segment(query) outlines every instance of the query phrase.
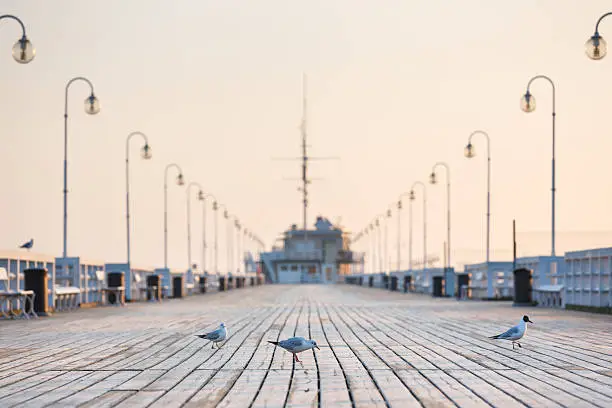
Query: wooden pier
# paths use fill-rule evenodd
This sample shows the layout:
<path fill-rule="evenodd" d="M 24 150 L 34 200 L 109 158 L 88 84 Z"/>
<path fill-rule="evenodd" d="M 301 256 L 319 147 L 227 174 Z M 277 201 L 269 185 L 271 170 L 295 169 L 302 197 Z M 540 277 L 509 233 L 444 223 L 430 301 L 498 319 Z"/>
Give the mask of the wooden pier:
<path fill-rule="evenodd" d="M 345 285 L 267 285 L 155 303 L 142 303 L 67 312 L 31 321 L 0 321 L 0 407 L 44 407 L 273 407 L 612 407 L 612 316 L 538 308 L 517 308 L 506 302 L 461 301 Z M 299 356 L 303 363 L 294 363 L 290 354 L 266 342 L 299 335 L 316 340 L 321 350 L 304 352 Z M 525 313 L 534 321 L 522 343 L 523 348 L 513 351 L 511 343 L 487 339 L 516 324 Z M 229 340 L 219 349 L 212 349 L 210 343 L 193 335 L 214 329 L 222 321 L 228 326 Z"/>

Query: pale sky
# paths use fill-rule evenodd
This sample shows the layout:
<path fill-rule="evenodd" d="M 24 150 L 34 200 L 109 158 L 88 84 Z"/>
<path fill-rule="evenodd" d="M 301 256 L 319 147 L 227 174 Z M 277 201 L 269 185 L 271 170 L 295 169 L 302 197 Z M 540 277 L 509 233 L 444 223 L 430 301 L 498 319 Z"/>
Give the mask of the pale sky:
<path fill-rule="evenodd" d="M 612 230 L 612 191 L 607 164 L 612 145 L 608 120 L 612 111 L 612 55 L 596 62 L 586 58 L 583 47 L 600 15 L 612 9 L 610 1 L 515 1 L 466 0 L 388 1 L 326 0 L 193 1 L 109 0 L 101 2 L 26 0 L 3 0 L 0 13 L 20 16 L 38 53 L 28 66 L 14 63 L 10 49 L 21 33 L 17 24 L 4 19 L 0 24 L 0 73 L 2 156 L 0 162 L 2 184 L 0 249 L 12 249 L 34 236 L 36 253 L 62 254 L 62 183 L 64 86 L 71 77 L 83 74 L 93 82 L 102 107 L 99 116 L 86 116 L 81 105 L 89 90 L 82 82 L 71 87 L 69 114 L 69 255 L 115 262 L 125 260 L 125 206 L 124 155 L 126 134 L 137 129 L 149 135 L 154 159 L 145 162 L 139 159 L 137 138 L 132 144 L 132 258 L 135 265 L 163 265 L 163 170 L 170 161 L 182 166 L 187 181 L 199 181 L 270 246 L 281 231 L 301 220 L 301 200 L 297 181 L 284 181 L 288 177 L 299 177 L 299 163 L 275 161 L 271 158 L 299 155 L 302 72 L 309 77 L 309 140 L 312 156 L 339 156 L 342 160 L 313 163 L 310 175 L 326 179 L 311 184 L 310 224 L 319 213 L 356 233 L 417 180 L 425 181 L 435 161 L 445 161 L 451 166 L 454 259 L 484 260 L 486 167 L 484 138 L 473 139 L 479 156 L 467 161 L 462 150 L 472 130 L 487 130 L 492 142 L 492 245 L 503 260 L 510 254 L 512 219 L 516 218 L 519 232 L 536 231 L 544 237 L 529 249 L 547 255 L 550 249 L 551 90 L 547 82 L 535 82 L 532 89 L 538 109 L 529 115 L 521 111 L 518 103 L 532 75 L 548 74 L 557 85 L 557 232 Z M 169 198 L 169 264 L 177 268 L 186 268 L 185 189 L 171 186 Z M 429 252 L 441 254 L 445 231 L 445 192 L 443 176 L 439 185 L 429 187 Z M 193 259 L 200 263 L 201 207 L 193 201 Z M 420 203 L 415 205 L 415 254 L 421 254 Z M 603 21 L 599 32 L 612 45 L 612 18 Z M 574 249 L 582 243 L 559 242 L 557 252 Z M 390 231 L 390 254 L 395 257 L 395 221 Z M 209 222 L 208 241 L 212 247 L 212 218 Z M 225 253 L 222 245 L 219 258 L 223 269 Z M 407 211 L 403 233 L 407 238 Z"/>

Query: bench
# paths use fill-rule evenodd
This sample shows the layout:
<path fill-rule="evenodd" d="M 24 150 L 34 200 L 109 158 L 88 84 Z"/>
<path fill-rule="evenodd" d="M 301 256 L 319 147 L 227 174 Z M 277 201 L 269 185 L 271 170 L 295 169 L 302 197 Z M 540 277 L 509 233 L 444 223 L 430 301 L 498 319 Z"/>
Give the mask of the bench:
<path fill-rule="evenodd" d="M 1 267 L 0 270 L 0 282 L 4 282 L 4 289 L 0 291 L 0 312 L 3 317 L 12 319 L 17 318 L 23 318 L 38 317 L 34 310 L 34 301 L 35 293 L 31 290 L 10 290 L 9 283 L 10 276 L 5 267 Z"/>
<path fill-rule="evenodd" d="M 55 310 L 58 311 L 74 310 L 78 308 L 78 297 L 82 291 L 78 287 L 70 286 L 54 286 L 55 302 Z"/>

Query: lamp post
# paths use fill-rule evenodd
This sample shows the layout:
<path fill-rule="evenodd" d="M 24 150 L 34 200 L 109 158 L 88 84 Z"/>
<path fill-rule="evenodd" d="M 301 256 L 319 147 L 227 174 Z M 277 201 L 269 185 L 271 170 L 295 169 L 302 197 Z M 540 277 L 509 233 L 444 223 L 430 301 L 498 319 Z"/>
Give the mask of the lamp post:
<path fill-rule="evenodd" d="M 472 137 L 477 134 L 484 136 L 487 142 L 487 202 L 486 225 L 486 263 L 488 264 L 490 260 L 490 193 L 491 185 L 490 181 L 491 169 L 490 140 L 489 135 L 485 132 L 480 130 L 476 130 L 470 134 L 464 153 L 466 158 L 473 158 L 475 155 L 475 151 L 474 147 L 472 143 Z"/>
<path fill-rule="evenodd" d="M 410 199 L 409 208 L 409 270 L 412 271 L 413 267 L 412 256 L 413 240 L 412 238 L 413 234 L 412 207 L 412 203 L 416 198 L 414 190 L 416 186 L 421 186 L 423 191 L 423 261 L 423 270 L 427 269 L 426 268 L 427 262 L 427 209 L 426 186 L 423 182 L 417 181 L 412 184 L 411 189 L 409 193 L 409 201 Z"/>
<path fill-rule="evenodd" d="M 379 273 L 384 271 L 383 270 L 383 261 L 382 242 L 382 238 L 380 228 L 380 221 L 381 215 L 379 214 L 375 219 L 374 221 L 376 229 L 377 251 L 377 257 L 378 265 L 377 265 Z"/>
<path fill-rule="evenodd" d="M 585 44 L 585 50 L 586 54 L 590 59 L 597 60 L 604 58 L 607 52 L 607 45 L 605 40 L 599 34 L 598 30 L 600 22 L 606 17 L 612 14 L 612 12 L 609 12 L 602 15 L 597 21 L 594 34 Z"/>
<path fill-rule="evenodd" d="M 203 206 L 202 207 L 202 236 L 203 234 L 202 243 L 202 271 L 206 273 L 208 271 L 207 266 L 207 251 L 208 247 L 207 242 L 207 218 L 206 199 L 210 196 L 213 200 L 213 208 L 216 201 L 216 197 L 212 194 L 208 193 L 204 193 L 204 198 L 202 202 Z"/>
<path fill-rule="evenodd" d="M 521 109 L 525 112 L 529 113 L 534 111 L 536 107 L 535 98 L 531 95 L 530 90 L 531 83 L 535 80 L 540 79 L 544 79 L 550 83 L 552 90 L 552 185 L 551 189 L 552 197 L 552 207 L 551 250 L 551 255 L 555 257 L 555 210 L 556 204 L 555 200 L 556 192 L 556 170 L 555 153 L 556 147 L 555 132 L 556 106 L 555 86 L 553 81 L 549 77 L 542 75 L 536 75 L 528 82 L 526 94 L 521 99 Z"/>
<path fill-rule="evenodd" d="M 164 176 L 164 268 L 167 269 L 168 267 L 168 235 L 167 226 L 168 222 L 167 217 L 168 213 L 167 208 L 167 198 L 168 182 L 167 178 L 169 169 L 174 168 L 178 171 L 178 175 L 176 180 L 176 184 L 180 186 L 184 186 L 184 179 L 182 169 L 176 163 L 171 163 L 166 166 Z"/>
<path fill-rule="evenodd" d="M 141 157 L 146 160 L 151 159 L 152 155 L 151 149 L 149 145 L 147 136 L 141 132 L 137 131 L 129 134 L 126 139 L 126 215 L 126 223 L 127 235 L 126 240 L 127 246 L 127 250 L 128 280 L 131 282 L 131 259 L 130 220 L 130 192 L 129 185 L 130 187 L 129 166 L 129 151 L 130 141 L 133 136 L 140 136 L 144 141 L 143 147 L 141 149 Z"/>
<path fill-rule="evenodd" d="M 376 267 L 376 238 L 374 230 L 374 224 L 370 222 L 369 227 L 369 244 L 371 256 L 370 268 L 370 272 L 371 274 L 375 273 Z"/>
<path fill-rule="evenodd" d="M 214 258 L 215 274 L 219 275 L 218 260 L 218 211 L 221 206 L 226 207 L 221 204 L 220 205 L 215 197 L 213 204 L 213 209 L 215 213 L 214 222 Z"/>
<path fill-rule="evenodd" d="M 0 20 L 6 19 L 10 19 L 15 21 L 21 26 L 22 32 L 22 37 L 16 41 L 12 49 L 12 53 L 13 57 L 17 62 L 22 64 L 26 64 L 30 62 L 34 59 L 36 51 L 32 44 L 28 39 L 26 35 L 26 31 L 25 26 L 21 20 L 17 17 L 13 15 L 5 14 L 7 15 L 0 15 Z"/>
<path fill-rule="evenodd" d="M 235 246 L 233 246 L 234 256 L 234 260 L 237 264 L 238 265 L 234 265 L 236 274 L 239 275 L 240 273 L 240 239 L 241 225 L 239 220 L 235 217 L 234 218 L 234 226 L 236 230 L 235 233 Z"/>
<path fill-rule="evenodd" d="M 248 252 L 248 241 L 247 239 L 249 235 L 249 230 L 246 228 L 244 228 L 243 233 L 241 240 L 241 249 L 243 256 L 244 275 L 246 276 L 248 269 L 246 261 L 246 255 Z"/>
<path fill-rule="evenodd" d="M 384 249 L 384 257 L 385 257 L 383 265 L 385 269 L 385 273 L 388 275 L 390 272 L 390 263 L 388 247 L 388 221 L 391 217 L 392 216 L 392 212 L 389 208 L 383 216 L 384 218 L 384 232 L 385 236 L 384 243 L 385 248 Z"/>
<path fill-rule="evenodd" d="M 64 189 L 63 190 L 63 258 L 67 257 L 67 197 L 68 191 L 67 170 L 68 166 L 67 162 L 68 144 L 68 94 L 69 88 L 75 81 L 85 81 L 89 86 L 91 91 L 90 96 L 85 99 L 85 112 L 91 115 L 97 114 L 100 109 L 99 101 L 94 94 L 94 88 L 92 83 L 87 79 L 83 77 L 75 77 L 69 80 L 65 88 L 65 100 L 64 123 L 64 151 L 63 174 Z"/>
<path fill-rule="evenodd" d="M 197 197 L 198 201 L 203 201 L 203 207 L 205 207 L 205 202 L 204 204 L 205 196 L 202 186 L 197 182 L 190 182 L 186 189 L 186 198 L 187 232 L 187 241 L 188 269 L 192 269 L 191 238 L 191 217 L 190 215 L 191 187 L 194 186 L 198 187 L 199 189 Z M 204 269 L 204 264 L 202 264 L 202 268 Z"/>
<path fill-rule="evenodd" d="M 432 167 L 432 171 L 430 175 L 430 184 L 437 184 L 437 179 L 435 171 L 437 167 L 441 166 L 446 169 L 447 193 L 447 242 L 446 249 L 447 255 L 446 257 L 447 261 L 447 265 L 450 269 L 451 261 L 451 228 L 450 205 L 450 169 L 447 163 L 442 162 L 438 162 Z"/>

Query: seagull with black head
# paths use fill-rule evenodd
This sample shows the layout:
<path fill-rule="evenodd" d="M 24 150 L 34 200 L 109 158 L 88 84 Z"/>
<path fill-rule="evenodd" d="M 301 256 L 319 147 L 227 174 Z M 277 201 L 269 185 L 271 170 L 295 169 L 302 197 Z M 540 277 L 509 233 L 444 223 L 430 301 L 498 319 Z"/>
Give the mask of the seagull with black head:
<path fill-rule="evenodd" d="M 533 323 L 526 314 L 524 315 L 520 322 L 515 326 L 509 329 L 505 332 L 488 338 L 493 339 L 497 339 L 513 341 L 512 342 L 513 349 L 515 349 L 515 342 L 521 349 L 522 347 L 518 341 L 526 334 L 527 328 L 527 323 Z"/>

